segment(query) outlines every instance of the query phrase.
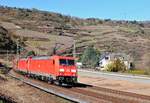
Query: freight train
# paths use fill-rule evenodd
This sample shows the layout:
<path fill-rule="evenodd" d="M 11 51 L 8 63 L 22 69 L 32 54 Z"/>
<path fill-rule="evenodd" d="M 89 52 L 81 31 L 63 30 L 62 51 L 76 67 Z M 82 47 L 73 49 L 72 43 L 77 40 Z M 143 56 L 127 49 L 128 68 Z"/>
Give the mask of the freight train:
<path fill-rule="evenodd" d="M 60 85 L 65 84 L 70 84 L 72 85 L 77 83 L 77 68 L 75 64 L 75 58 L 71 57 L 61 56 L 53 55 L 55 56 L 36 56 L 25 58 L 21 58 L 14 62 L 14 67 L 13 67 L 15 71 L 20 72 L 24 74 L 27 74 L 28 76 L 40 78 L 40 79 L 45 80 L 51 83 L 56 83 Z"/>

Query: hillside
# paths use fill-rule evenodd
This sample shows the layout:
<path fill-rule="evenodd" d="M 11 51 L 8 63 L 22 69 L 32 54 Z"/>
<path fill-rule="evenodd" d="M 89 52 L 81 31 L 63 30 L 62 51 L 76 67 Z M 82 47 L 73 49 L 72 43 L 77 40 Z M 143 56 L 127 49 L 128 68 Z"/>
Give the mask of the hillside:
<path fill-rule="evenodd" d="M 130 55 L 133 60 L 138 68 L 142 68 L 145 67 L 149 68 L 150 67 L 149 62 L 150 64 L 150 37 L 149 33 L 145 31 L 144 28 L 137 27 L 133 26 L 129 27 L 122 26 L 124 27 L 118 26 L 106 26 L 103 25 L 99 26 L 91 26 L 81 27 L 79 28 L 85 32 L 81 35 L 87 34 L 84 36 L 80 37 L 80 38 L 77 43 L 77 47 L 81 49 L 80 50 L 87 45 L 94 45 L 99 51 L 104 52 L 106 51 L 111 52 L 123 52 Z M 144 31 L 144 34 L 143 32 Z"/>
<path fill-rule="evenodd" d="M 113 21 L 109 19 L 103 20 L 93 18 L 83 19 L 69 16 L 65 16 L 61 14 L 50 12 L 44 11 L 40 11 L 36 9 L 31 9 L 33 10 L 27 9 L 14 8 L 4 7 L 0 7 L 0 25 L 7 30 L 11 31 L 11 37 L 12 35 L 15 41 L 18 37 L 24 44 L 24 48 L 29 51 L 29 50 L 33 50 L 40 54 L 44 55 L 48 54 L 52 54 L 52 51 L 56 43 L 58 43 L 58 53 L 72 54 L 73 44 L 74 44 L 73 40 L 76 40 L 76 45 L 77 53 L 82 54 L 84 50 L 87 46 L 92 45 L 98 50 L 102 53 L 103 52 L 123 52 L 130 55 L 134 62 L 137 68 L 141 69 L 150 68 L 150 26 L 150 22 L 124 21 Z"/>

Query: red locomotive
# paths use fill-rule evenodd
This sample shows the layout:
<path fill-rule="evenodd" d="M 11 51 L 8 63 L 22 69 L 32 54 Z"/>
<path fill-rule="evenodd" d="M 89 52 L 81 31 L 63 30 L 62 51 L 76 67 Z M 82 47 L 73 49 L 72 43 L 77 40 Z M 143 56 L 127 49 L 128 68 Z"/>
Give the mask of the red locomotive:
<path fill-rule="evenodd" d="M 75 58 L 71 57 L 60 56 L 54 55 L 56 56 L 37 56 L 25 58 L 22 58 L 17 61 L 16 67 L 14 67 L 15 71 L 21 72 L 29 75 L 33 77 L 37 77 L 43 79 L 41 80 L 46 80 L 52 82 L 56 81 L 57 83 L 62 84 L 72 84 L 77 83 L 77 68 L 75 64 Z"/>

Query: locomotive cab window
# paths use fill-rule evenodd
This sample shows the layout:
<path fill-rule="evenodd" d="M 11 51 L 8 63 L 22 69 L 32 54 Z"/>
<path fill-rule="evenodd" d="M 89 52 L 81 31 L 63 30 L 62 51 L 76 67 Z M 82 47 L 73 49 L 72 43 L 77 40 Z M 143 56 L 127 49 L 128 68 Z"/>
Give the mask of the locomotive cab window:
<path fill-rule="evenodd" d="M 59 63 L 60 61 L 60 65 L 70 65 L 68 66 L 73 65 L 75 64 L 74 61 L 74 60 L 61 59 L 60 59 Z"/>
<path fill-rule="evenodd" d="M 60 61 L 60 65 L 67 65 L 67 63 L 66 59 L 60 59 L 59 63 Z"/>
<path fill-rule="evenodd" d="M 68 60 L 68 65 L 74 65 L 74 63 L 75 65 L 74 60 Z"/>

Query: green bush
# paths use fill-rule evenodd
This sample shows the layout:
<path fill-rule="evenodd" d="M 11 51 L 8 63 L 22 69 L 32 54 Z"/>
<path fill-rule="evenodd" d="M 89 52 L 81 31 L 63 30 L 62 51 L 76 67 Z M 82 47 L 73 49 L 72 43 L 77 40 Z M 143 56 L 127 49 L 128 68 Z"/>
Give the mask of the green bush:
<path fill-rule="evenodd" d="M 27 58 L 29 56 L 35 56 L 37 54 L 33 51 L 29 51 L 27 54 Z"/>
<path fill-rule="evenodd" d="M 150 75 L 150 69 L 145 69 L 144 74 L 145 75 Z"/>
<path fill-rule="evenodd" d="M 81 62 L 83 63 L 83 66 L 90 68 L 94 68 L 98 65 L 99 59 L 99 52 L 98 52 L 91 46 L 85 49 L 81 58 Z"/>
<path fill-rule="evenodd" d="M 133 74 L 144 75 L 145 74 L 145 70 L 129 70 L 127 71 L 125 72 L 127 73 L 132 74 L 135 75 Z"/>
<path fill-rule="evenodd" d="M 112 63 L 111 63 L 107 65 L 107 71 L 114 72 L 122 71 L 122 72 L 126 70 L 126 66 L 125 66 L 124 62 L 123 62 L 119 59 L 114 60 Z"/>

